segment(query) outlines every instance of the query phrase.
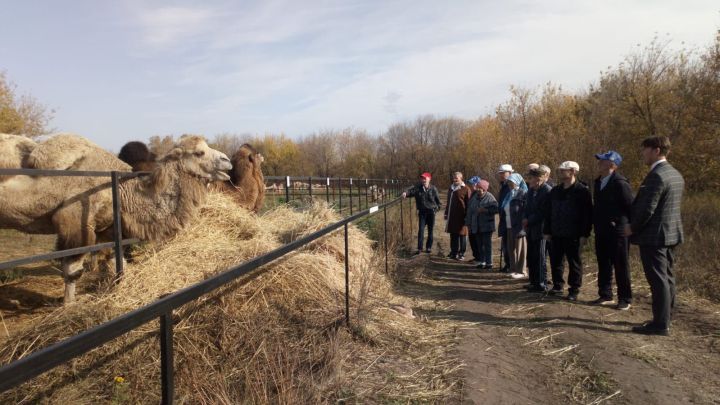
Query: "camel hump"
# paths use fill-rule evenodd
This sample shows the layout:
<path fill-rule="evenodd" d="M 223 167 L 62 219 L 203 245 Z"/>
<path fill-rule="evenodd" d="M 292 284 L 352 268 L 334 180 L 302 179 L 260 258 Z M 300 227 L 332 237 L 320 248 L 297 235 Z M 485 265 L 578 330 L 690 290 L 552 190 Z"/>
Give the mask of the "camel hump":
<path fill-rule="evenodd" d="M 59 170 L 129 170 L 129 166 L 117 159 L 114 155 L 83 137 L 74 134 L 60 133 L 37 145 L 31 153 L 27 160 L 28 168 Z"/>
<path fill-rule="evenodd" d="M 20 168 L 25 167 L 25 162 L 32 151 L 37 145 L 37 143 L 31 139 L 25 136 L 8 134 L 0 134 L 0 168 Z"/>

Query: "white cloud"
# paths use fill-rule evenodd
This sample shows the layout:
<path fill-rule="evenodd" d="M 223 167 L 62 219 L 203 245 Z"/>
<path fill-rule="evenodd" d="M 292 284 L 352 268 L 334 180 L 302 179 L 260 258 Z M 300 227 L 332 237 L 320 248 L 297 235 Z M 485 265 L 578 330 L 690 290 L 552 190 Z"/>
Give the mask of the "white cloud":
<path fill-rule="evenodd" d="M 140 11 L 138 17 L 144 30 L 144 42 L 153 47 L 173 45 L 179 41 L 189 38 L 208 31 L 211 27 L 210 22 L 217 14 L 209 8 L 169 7 L 162 7 L 153 9 L 144 9 Z"/>

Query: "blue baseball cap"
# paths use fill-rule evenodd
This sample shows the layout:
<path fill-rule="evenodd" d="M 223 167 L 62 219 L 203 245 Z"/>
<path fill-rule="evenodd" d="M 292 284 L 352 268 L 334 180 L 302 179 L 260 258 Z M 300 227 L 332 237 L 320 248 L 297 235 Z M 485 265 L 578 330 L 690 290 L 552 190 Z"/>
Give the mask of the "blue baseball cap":
<path fill-rule="evenodd" d="M 596 159 L 601 160 L 606 160 L 610 161 L 616 165 L 619 167 L 622 161 L 622 157 L 618 152 L 611 150 L 607 152 L 598 154 L 595 155 Z"/>
<path fill-rule="evenodd" d="M 468 182 L 470 185 L 474 185 L 478 184 L 481 180 L 480 177 L 476 176 L 472 176 L 468 181 Z"/>

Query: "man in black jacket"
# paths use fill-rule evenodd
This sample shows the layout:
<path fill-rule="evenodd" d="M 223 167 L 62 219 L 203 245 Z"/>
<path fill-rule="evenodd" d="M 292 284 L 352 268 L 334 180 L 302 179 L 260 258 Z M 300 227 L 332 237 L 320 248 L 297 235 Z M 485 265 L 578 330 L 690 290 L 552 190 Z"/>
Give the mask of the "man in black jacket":
<path fill-rule="evenodd" d="M 545 240 L 552 240 L 551 255 L 551 261 L 553 288 L 550 293 L 557 295 L 562 294 L 565 282 L 563 278 L 564 267 L 563 260 L 567 258 L 569 270 L 568 280 L 569 288 L 567 299 L 571 301 L 576 301 L 582 282 L 582 272 L 581 249 L 586 243 L 592 228 L 592 197 L 588 187 L 577 180 L 576 175 L 579 170 L 579 165 L 572 161 L 566 161 L 559 166 L 557 171 L 559 184 L 552 189 L 546 207 L 544 228 Z"/>
<path fill-rule="evenodd" d="M 426 225 L 428 229 L 428 236 L 425 248 L 425 253 L 430 253 L 433 242 L 433 233 L 435 221 L 435 213 L 440 209 L 441 205 L 438 192 L 435 186 L 430 184 L 431 178 L 431 174 L 425 171 L 420 177 L 420 183 L 410 188 L 402 194 L 402 198 L 415 197 L 418 214 L 419 218 L 418 223 L 419 227 L 418 234 L 418 248 L 415 254 L 419 254 L 423 249 L 424 230 Z"/>
<path fill-rule="evenodd" d="M 628 239 L 624 234 L 625 226 L 629 224 L 633 197 L 631 188 L 626 178 L 616 171 L 622 160 L 621 154 L 611 150 L 605 153 L 594 155 L 598 161 L 598 170 L 599 176 L 594 182 L 593 194 L 594 198 L 593 221 L 595 233 L 595 246 L 598 265 L 598 292 L 599 298 L 593 303 L 602 305 L 613 301 L 612 285 L 613 273 L 614 268 L 618 296 L 617 309 L 622 310 L 629 309 L 632 301 L 631 284 L 631 277 L 629 267 L 629 248 Z"/>
<path fill-rule="evenodd" d="M 529 273 L 529 280 L 528 291 L 543 292 L 547 291 L 546 270 L 546 245 L 547 241 L 544 238 L 543 227 L 545 206 L 551 190 L 551 187 L 545 183 L 545 173 L 538 167 L 530 170 L 527 175 L 530 187 L 527 196 L 523 225 L 527 234 L 527 258 Z"/>

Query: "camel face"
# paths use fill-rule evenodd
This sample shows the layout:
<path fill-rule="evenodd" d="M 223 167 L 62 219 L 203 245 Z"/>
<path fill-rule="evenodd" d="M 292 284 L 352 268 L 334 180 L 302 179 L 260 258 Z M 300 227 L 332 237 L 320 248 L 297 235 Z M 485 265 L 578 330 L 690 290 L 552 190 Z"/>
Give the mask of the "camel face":
<path fill-rule="evenodd" d="M 209 147 L 203 138 L 196 136 L 184 136 L 177 142 L 175 148 L 162 160 L 167 160 L 176 159 L 181 161 L 185 171 L 198 177 L 206 179 L 209 181 L 224 181 L 230 178 L 226 172 L 233 167 L 228 157 L 223 153 Z"/>

